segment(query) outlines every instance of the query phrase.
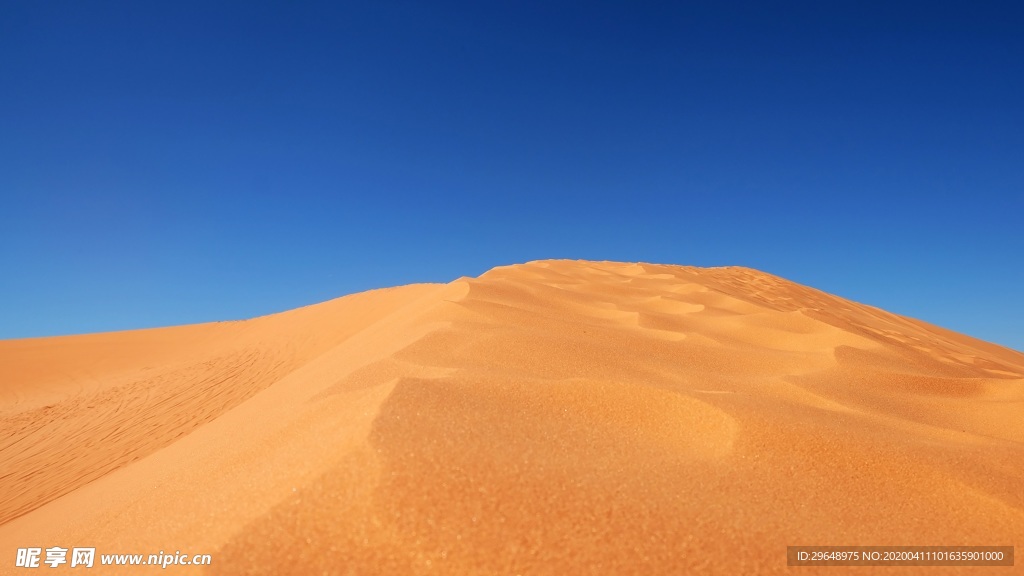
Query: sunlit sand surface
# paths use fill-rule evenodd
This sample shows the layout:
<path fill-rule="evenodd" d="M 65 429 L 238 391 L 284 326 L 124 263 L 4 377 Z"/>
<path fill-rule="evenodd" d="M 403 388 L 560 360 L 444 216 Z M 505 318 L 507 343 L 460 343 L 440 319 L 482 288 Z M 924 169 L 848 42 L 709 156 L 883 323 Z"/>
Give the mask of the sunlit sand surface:
<path fill-rule="evenodd" d="M 1019 545 L 1024 543 L 1024 354 L 833 296 L 755 270 L 571 261 L 543 261 L 494 269 L 478 278 L 377 290 L 258 319 L 149 330 L 0 342 L 0 573 L 13 573 L 16 547 L 95 546 L 98 553 L 178 551 L 212 554 L 211 567 L 96 567 L 94 573 L 321 574 L 894 574 L 1019 574 L 1010 568 L 787 568 L 786 545 Z M 80 571 L 40 567 L 45 574 Z"/>

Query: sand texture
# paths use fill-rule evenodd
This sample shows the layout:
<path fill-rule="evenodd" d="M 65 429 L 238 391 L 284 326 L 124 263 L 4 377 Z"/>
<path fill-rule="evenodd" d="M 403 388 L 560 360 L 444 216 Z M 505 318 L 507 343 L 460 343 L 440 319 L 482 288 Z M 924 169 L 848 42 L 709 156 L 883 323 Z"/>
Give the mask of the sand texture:
<path fill-rule="evenodd" d="M 601 574 L 1021 574 L 1024 567 L 978 568 L 787 568 L 786 545 L 1019 545 L 1024 545 L 1024 354 L 744 268 L 710 268 L 572 261 L 542 261 L 494 269 L 477 278 L 372 291 L 253 320 L 69 337 L 0 341 L 0 574 Z M 152 553 L 177 550 L 212 554 L 212 567 L 13 568 L 16 547 L 95 546 L 98 553 Z"/>

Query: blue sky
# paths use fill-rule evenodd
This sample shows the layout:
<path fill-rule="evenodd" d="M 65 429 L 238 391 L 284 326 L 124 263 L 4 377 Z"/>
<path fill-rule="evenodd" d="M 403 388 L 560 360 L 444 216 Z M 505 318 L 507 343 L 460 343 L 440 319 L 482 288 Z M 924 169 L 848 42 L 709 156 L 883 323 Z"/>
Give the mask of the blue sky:
<path fill-rule="evenodd" d="M 1024 350 L 1024 14 L 1014 3 L 786 2 L 315 2 L 46 2 L 10 0 L 0 8 L 0 338 L 28 337 L 242 318 L 278 311 L 376 287 L 477 275 L 495 266 L 548 257 L 754 267 L 837 294 Z"/>

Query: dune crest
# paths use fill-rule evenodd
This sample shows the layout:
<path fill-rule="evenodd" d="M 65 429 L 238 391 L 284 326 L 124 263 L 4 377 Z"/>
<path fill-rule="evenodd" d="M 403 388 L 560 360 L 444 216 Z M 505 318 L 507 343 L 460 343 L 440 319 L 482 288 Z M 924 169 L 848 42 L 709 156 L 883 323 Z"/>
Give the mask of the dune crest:
<path fill-rule="evenodd" d="M 566 574 L 787 573 L 785 545 L 1012 545 L 1024 539 L 1024 354 L 830 295 L 756 270 L 557 260 L 496 268 L 477 278 L 372 291 L 254 320 L 72 337 L 0 341 L 0 362 L 5 372 L 0 402 L 0 562 L 12 561 L 15 547 L 90 545 L 101 551 L 146 553 L 175 549 L 212 554 L 213 567 L 168 567 L 177 573 L 242 574 Z M 900 571 L 901 575 L 937 573 L 935 567 Z M 858 575 L 869 568 L 833 568 Z"/>

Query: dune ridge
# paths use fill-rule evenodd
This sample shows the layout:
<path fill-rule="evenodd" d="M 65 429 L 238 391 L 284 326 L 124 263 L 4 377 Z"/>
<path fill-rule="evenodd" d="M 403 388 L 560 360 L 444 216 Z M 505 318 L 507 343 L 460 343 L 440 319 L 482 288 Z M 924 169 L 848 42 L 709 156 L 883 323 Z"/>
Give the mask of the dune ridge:
<path fill-rule="evenodd" d="M 748 269 L 553 260 L 496 268 L 476 278 L 372 291 L 253 320 L 117 333 L 0 342 L 4 379 L 0 397 L 0 574 L 19 546 L 95 545 L 99 551 L 148 553 L 172 549 L 213 554 L 213 567 L 168 567 L 178 573 L 241 574 L 566 574 L 787 573 L 785 545 L 1014 545 L 1024 530 L 1024 354 Z M 900 569 L 907 574 L 974 573 L 972 568 Z M 842 568 L 857 575 L 872 568 Z"/>

